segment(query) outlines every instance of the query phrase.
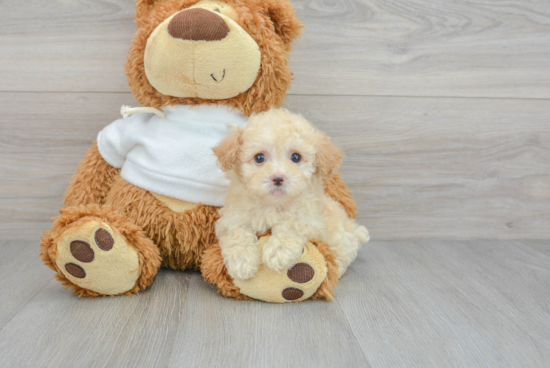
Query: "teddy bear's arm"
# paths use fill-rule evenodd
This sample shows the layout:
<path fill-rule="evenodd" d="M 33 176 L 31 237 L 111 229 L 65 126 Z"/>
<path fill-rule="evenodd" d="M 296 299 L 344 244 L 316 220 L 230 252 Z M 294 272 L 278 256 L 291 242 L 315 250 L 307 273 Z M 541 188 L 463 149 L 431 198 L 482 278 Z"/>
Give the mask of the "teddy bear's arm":
<path fill-rule="evenodd" d="M 75 173 L 72 178 L 64 196 L 64 206 L 68 207 L 73 206 L 84 205 L 93 203 L 98 204 L 102 204 L 116 177 L 121 170 L 115 168 L 105 161 L 99 152 L 96 141 L 94 142 L 86 154 L 85 158 L 80 162 Z"/>
<path fill-rule="evenodd" d="M 350 191 L 346 184 L 342 179 L 341 174 L 334 174 L 325 180 L 325 193 L 332 198 L 341 204 L 344 208 L 347 214 L 350 219 L 356 219 L 356 214 L 357 206 L 353 199 Z"/>

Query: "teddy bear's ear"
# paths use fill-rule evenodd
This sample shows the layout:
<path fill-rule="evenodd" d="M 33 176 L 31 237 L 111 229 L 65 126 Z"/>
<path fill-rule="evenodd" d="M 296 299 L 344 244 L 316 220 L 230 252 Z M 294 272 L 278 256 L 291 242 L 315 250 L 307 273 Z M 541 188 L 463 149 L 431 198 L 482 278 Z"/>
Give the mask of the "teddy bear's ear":
<path fill-rule="evenodd" d="M 290 45 L 292 41 L 300 35 L 301 30 L 304 26 L 300 22 L 296 16 L 294 7 L 291 5 L 290 1 L 284 0 L 269 0 L 265 2 L 267 7 L 267 11 L 270 18 L 273 23 L 275 31 L 281 38 L 286 45 Z"/>
<path fill-rule="evenodd" d="M 147 17 L 149 13 L 152 6 L 157 0 L 136 0 L 135 10 L 136 8 L 135 15 L 136 23 L 137 23 L 139 27 Z"/>
<path fill-rule="evenodd" d="M 316 157 L 317 168 L 317 172 L 322 178 L 326 178 L 330 177 L 335 170 L 339 167 L 341 159 L 344 155 L 341 149 L 332 143 L 330 137 L 323 133 L 318 133 L 317 139 L 318 149 Z"/>
<path fill-rule="evenodd" d="M 136 6 L 135 19 L 138 26 L 146 25 L 150 23 L 149 15 L 154 6 L 161 2 L 166 0 L 136 0 Z"/>
<path fill-rule="evenodd" d="M 240 147 L 241 143 L 241 138 L 243 131 L 243 127 L 237 127 L 225 138 L 221 141 L 219 145 L 213 148 L 214 153 L 217 157 L 218 164 L 224 172 L 230 171 L 237 160 Z"/>
<path fill-rule="evenodd" d="M 155 3 L 162 0 L 136 0 L 136 8 L 137 12 L 148 12 L 151 6 Z"/>

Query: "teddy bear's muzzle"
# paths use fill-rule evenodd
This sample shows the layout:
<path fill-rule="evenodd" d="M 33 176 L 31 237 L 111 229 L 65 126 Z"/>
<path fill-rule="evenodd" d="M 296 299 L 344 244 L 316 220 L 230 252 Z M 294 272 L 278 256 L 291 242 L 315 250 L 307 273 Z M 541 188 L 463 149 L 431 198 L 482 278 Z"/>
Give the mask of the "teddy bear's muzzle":
<path fill-rule="evenodd" d="M 237 96 L 250 88 L 256 79 L 261 63 L 261 53 L 258 44 L 242 26 L 231 18 L 232 11 L 227 4 L 223 13 L 217 9 L 190 8 L 177 12 L 158 25 L 148 38 L 144 54 L 144 64 L 146 77 L 152 86 L 160 93 L 166 96 L 211 99 L 226 99 Z M 204 2 L 204 6 L 211 4 Z"/>
<path fill-rule="evenodd" d="M 219 16 L 213 12 L 205 9 L 198 8 L 194 8 L 181 11 L 173 17 L 168 26 L 168 32 L 172 37 L 184 40 L 201 41 L 218 41 L 224 39 L 228 34 L 230 29 L 224 20 Z"/>

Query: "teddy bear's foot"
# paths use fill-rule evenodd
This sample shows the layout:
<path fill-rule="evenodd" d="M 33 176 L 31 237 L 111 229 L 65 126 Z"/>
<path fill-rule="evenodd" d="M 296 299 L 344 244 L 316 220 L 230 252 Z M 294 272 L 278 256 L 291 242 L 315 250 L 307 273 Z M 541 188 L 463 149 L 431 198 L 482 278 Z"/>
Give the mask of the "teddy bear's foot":
<path fill-rule="evenodd" d="M 96 218 L 89 218 L 79 226 L 66 230 L 63 235 L 57 243 L 57 249 L 56 266 L 69 281 L 81 288 L 87 289 L 105 295 L 114 295 L 124 293 L 134 288 L 140 274 L 138 252 L 127 244 L 123 237 L 115 232 L 108 224 Z"/>
<path fill-rule="evenodd" d="M 333 289 L 338 282 L 337 267 L 335 260 L 335 253 L 329 248 L 328 244 L 313 240 L 305 245 L 303 253 L 295 265 L 280 273 L 262 264 L 254 277 L 246 280 L 237 280 L 228 275 L 221 257 L 221 251 L 218 246 L 213 247 L 206 251 L 203 257 L 203 264 L 202 271 L 206 281 L 213 283 L 218 287 L 219 292 L 223 295 L 240 299 L 253 299 L 276 303 L 295 302 L 317 298 L 332 299 Z M 261 248 L 269 237 L 265 236 L 260 239 L 258 244 Z"/>
<path fill-rule="evenodd" d="M 57 277 L 64 285 L 72 288 L 80 296 L 114 295 L 135 293 L 151 284 L 160 264 L 160 259 L 157 247 L 143 234 L 142 230 L 121 214 L 114 211 L 109 207 L 100 207 L 96 205 L 90 205 L 63 209 L 60 216 L 55 219 L 52 229 L 44 235 L 41 247 L 41 257 L 47 265 L 58 273 Z"/>

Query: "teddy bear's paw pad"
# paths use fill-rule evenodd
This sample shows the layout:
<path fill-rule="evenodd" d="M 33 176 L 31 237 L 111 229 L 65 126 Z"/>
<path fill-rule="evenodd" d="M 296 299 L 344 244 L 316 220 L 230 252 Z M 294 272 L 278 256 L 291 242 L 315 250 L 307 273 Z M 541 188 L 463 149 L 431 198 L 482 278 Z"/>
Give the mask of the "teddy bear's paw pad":
<path fill-rule="evenodd" d="M 295 288 L 290 287 L 283 290 L 282 295 L 286 300 L 293 301 L 299 299 L 303 297 L 304 293 L 302 290 Z"/>
<path fill-rule="evenodd" d="M 327 269 L 324 257 L 312 243 L 307 243 L 301 256 L 296 264 L 287 270 L 280 273 L 262 264 L 254 277 L 246 280 L 234 280 L 235 285 L 239 288 L 241 293 L 258 300 L 277 303 L 294 302 L 302 301 L 312 296 L 320 286 L 327 274 Z M 259 246 L 265 245 L 265 237 L 260 239 Z"/>
<path fill-rule="evenodd" d="M 315 275 L 315 271 L 312 266 L 306 263 L 298 263 L 288 270 L 287 275 L 291 280 L 297 283 L 305 283 L 313 279 Z"/>
<path fill-rule="evenodd" d="M 128 245 L 122 236 L 116 232 L 108 225 L 98 220 L 91 220 L 67 230 L 58 243 L 56 264 L 66 278 L 74 284 L 80 287 L 105 295 L 115 295 L 131 290 L 134 286 L 139 276 L 139 260 L 137 251 Z"/>
<path fill-rule="evenodd" d="M 108 231 L 102 228 L 101 228 L 96 231 L 94 235 L 94 239 L 96 243 L 99 248 L 105 251 L 107 251 L 111 250 L 114 244 L 114 240 L 113 238 Z"/>

